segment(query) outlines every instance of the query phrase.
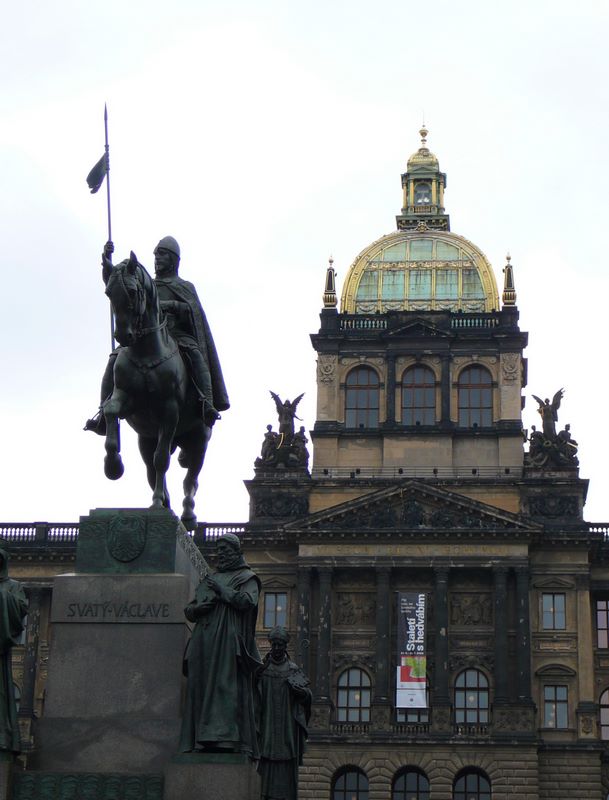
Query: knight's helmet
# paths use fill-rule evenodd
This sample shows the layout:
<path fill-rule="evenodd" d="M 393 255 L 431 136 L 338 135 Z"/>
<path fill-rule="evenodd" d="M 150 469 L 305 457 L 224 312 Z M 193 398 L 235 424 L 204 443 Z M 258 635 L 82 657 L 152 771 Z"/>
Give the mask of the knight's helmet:
<path fill-rule="evenodd" d="M 158 248 L 163 248 L 169 251 L 175 255 L 179 261 L 180 257 L 180 248 L 178 243 L 174 237 L 170 236 L 164 236 L 159 242 L 155 249 L 155 253 Z"/>

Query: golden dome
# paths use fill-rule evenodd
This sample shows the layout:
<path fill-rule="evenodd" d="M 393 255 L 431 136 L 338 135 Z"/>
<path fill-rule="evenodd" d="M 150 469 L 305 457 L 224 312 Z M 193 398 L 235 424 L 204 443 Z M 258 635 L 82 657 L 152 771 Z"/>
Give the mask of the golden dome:
<path fill-rule="evenodd" d="M 359 254 L 350 268 L 344 284 L 341 299 L 341 312 L 366 314 L 396 310 L 420 311 L 433 310 L 459 311 L 475 313 L 499 310 L 498 290 L 491 266 L 484 254 L 467 239 L 447 231 L 430 230 L 422 221 L 416 230 L 391 233 L 374 242 Z"/>
<path fill-rule="evenodd" d="M 410 171 L 414 168 L 429 167 L 435 169 L 439 169 L 439 163 L 437 158 L 428 148 L 426 138 L 429 131 L 423 126 L 419 132 L 421 136 L 421 147 L 408 159 L 407 166 L 407 170 Z"/>

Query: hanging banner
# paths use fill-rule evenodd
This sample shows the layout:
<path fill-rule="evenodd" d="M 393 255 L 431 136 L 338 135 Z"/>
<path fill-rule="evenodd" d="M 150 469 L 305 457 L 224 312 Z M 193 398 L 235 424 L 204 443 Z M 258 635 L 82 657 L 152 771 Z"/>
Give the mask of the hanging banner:
<path fill-rule="evenodd" d="M 396 686 L 396 708 L 427 708 L 426 692 L 427 686 L 426 669 L 426 593 L 405 592 L 398 594 L 398 635 L 397 639 L 398 659 Z"/>

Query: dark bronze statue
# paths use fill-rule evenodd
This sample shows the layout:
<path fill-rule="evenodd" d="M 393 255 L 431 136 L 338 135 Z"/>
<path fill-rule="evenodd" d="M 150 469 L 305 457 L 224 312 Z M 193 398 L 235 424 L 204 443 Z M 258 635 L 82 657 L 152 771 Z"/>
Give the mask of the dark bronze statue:
<path fill-rule="evenodd" d="M 293 401 L 281 401 L 278 395 L 271 391 L 277 409 L 279 420 L 279 433 L 274 432 L 271 425 L 267 425 L 267 430 L 264 435 L 260 456 L 255 461 L 255 469 L 287 469 L 308 470 L 309 453 L 306 447 L 308 440 L 305 434 L 305 429 L 302 425 L 298 432 L 294 432 L 294 420 L 299 419 L 296 415 L 296 408 L 305 393 L 300 395 Z"/>
<path fill-rule="evenodd" d="M 0 541 L 0 750 L 15 753 L 20 752 L 20 740 L 11 663 L 11 648 L 19 643 L 24 627 L 23 622 L 27 611 L 28 603 L 22 585 L 18 582 L 8 577 L 8 563 L 9 555 L 5 542 Z"/>
<path fill-rule="evenodd" d="M 255 633 L 260 581 L 243 559 L 239 538 L 228 533 L 217 542 L 218 571 L 205 577 L 197 588 L 195 599 L 185 608 L 185 617 L 195 625 L 184 657 L 187 677 L 187 694 L 180 741 L 180 752 L 237 752 L 256 760 L 259 756 L 254 703 L 254 682 L 256 673 L 262 666 L 255 639 Z"/>
<path fill-rule="evenodd" d="M 147 477 L 153 492 L 152 507 L 170 507 L 165 477 L 171 456 L 176 447 L 180 447 L 179 464 L 187 470 L 185 479 L 182 520 L 188 529 L 196 524 L 194 500 L 212 426 L 229 403 L 213 338 L 194 286 L 178 276 L 180 249 L 174 237 L 163 237 L 155 249 L 155 281 L 133 255 L 115 267 L 111 263 L 112 243 L 106 245 L 102 259 L 103 277 L 116 319 L 116 337 L 120 345 L 111 355 L 102 382 L 100 413 L 84 427 L 106 436 L 105 475 L 114 481 L 122 476 L 124 469 L 120 455 L 118 420 L 125 418 L 138 434 L 139 447 L 147 469 Z"/>
<path fill-rule="evenodd" d="M 557 411 L 564 393 L 563 388 L 555 394 L 551 403 L 547 397 L 544 402 L 538 397 L 533 395 L 539 406 L 538 411 L 542 418 L 543 428 L 541 433 L 533 424 L 529 440 L 529 452 L 525 454 L 527 465 L 540 468 L 578 467 L 577 451 L 578 447 L 577 442 L 571 436 L 569 423 L 564 430 L 556 433 L 556 423 L 558 419 Z"/>
<path fill-rule="evenodd" d="M 260 701 L 260 758 L 258 769 L 261 776 L 261 800 L 298 800 L 298 767 L 302 762 L 311 707 L 311 693 L 308 679 L 300 668 L 290 660 L 287 651 L 289 635 L 284 627 L 275 627 L 269 634 L 271 649 L 258 676 L 258 685 Z"/>
<path fill-rule="evenodd" d="M 286 400 L 282 402 L 278 395 L 271 391 L 270 393 L 275 402 L 277 410 L 279 422 L 279 433 L 290 440 L 294 435 L 294 419 L 301 419 L 296 416 L 296 409 L 300 401 L 304 395 L 304 392 L 292 401 Z"/>
<path fill-rule="evenodd" d="M 564 394 L 564 389 L 560 389 L 555 394 L 551 403 L 547 397 L 544 402 L 538 396 L 532 395 L 538 404 L 538 413 L 541 415 L 543 434 L 546 439 L 552 441 L 556 436 L 556 429 L 555 424 L 558 420 L 557 411 L 560 406 L 561 401 Z"/>

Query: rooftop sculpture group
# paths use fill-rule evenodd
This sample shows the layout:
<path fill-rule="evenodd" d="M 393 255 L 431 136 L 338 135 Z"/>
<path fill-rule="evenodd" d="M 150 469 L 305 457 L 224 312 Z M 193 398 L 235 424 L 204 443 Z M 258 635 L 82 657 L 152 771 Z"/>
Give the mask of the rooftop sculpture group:
<path fill-rule="evenodd" d="M 557 412 L 565 391 L 561 389 L 555 393 L 551 402 L 548 397 L 544 400 L 533 395 L 538 404 L 538 411 L 542 420 L 542 431 L 537 430 L 536 426 L 532 425 L 532 431 L 529 437 L 529 451 L 526 455 L 526 461 L 528 465 L 540 468 L 546 468 L 577 467 L 579 462 L 577 456 L 578 444 L 571 436 L 569 423 L 558 434 L 555 427 L 558 420 Z"/>
<path fill-rule="evenodd" d="M 270 393 L 275 403 L 278 415 L 279 432 L 274 432 L 271 424 L 267 425 L 267 430 L 264 435 L 260 457 L 256 459 L 255 464 L 256 469 L 308 469 L 309 453 L 307 447 L 308 440 L 305 434 L 305 427 L 301 426 L 298 432 L 295 432 L 294 420 L 299 419 L 296 415 L 296 408 L 305 393 L 301 394 L 292 401 L 288 399 L 282 402 L 278 395 L 271 391 Z"/>

